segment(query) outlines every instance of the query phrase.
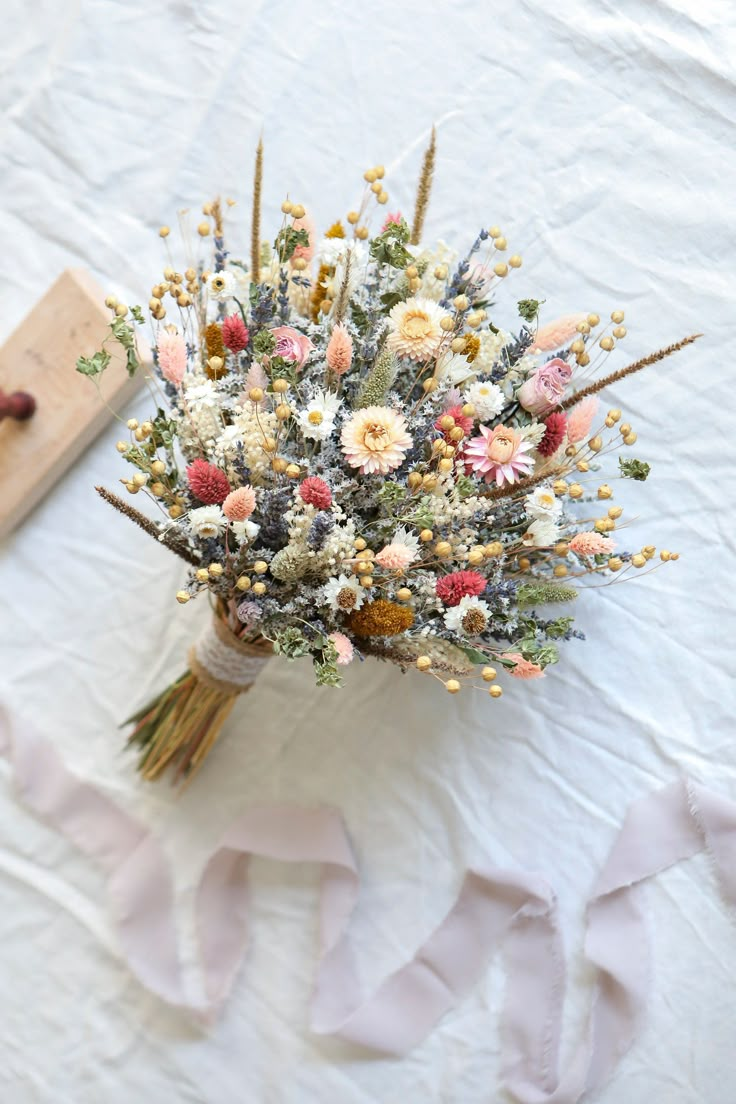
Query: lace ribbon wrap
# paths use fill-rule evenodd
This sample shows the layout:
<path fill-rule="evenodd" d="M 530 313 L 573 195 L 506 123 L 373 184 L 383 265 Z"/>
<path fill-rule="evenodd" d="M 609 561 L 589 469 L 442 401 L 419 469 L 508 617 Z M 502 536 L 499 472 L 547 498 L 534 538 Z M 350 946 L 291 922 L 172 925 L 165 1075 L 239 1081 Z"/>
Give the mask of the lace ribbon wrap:
<path fill-rule="evenodd" d="M 248 642 L 237 638 L 222 619 L 214 616 L 189 651 L 189 668 L 199 682 L 212 689 L 227 694 L 236 695 L 247 691 L 254 683 L 273 653 L 268 641 Z"/>

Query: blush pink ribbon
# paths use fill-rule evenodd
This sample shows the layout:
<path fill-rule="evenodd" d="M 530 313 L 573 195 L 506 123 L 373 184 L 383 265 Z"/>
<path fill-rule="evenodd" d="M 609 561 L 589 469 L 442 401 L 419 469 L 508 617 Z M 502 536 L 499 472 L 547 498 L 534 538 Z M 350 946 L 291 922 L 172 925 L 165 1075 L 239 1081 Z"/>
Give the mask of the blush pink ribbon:
<path fill-rule="evenodd" d="M 311 1027 L 317 1033 L 337 1036 L 379 1051 L 402 1055 L 426 1037 L 438 1020 L 474 987 L 493 953 L 503 944 L 508 977 L 502 1027 L 501 1082 L 518 1104 L 573 1104 L 605 1083 L 631 1042 L 648 993 L 649 952 L 640 899 L 642 881 L 707 848 L 713 858 L 726 900 L 736 904 L 736 805 L 697 785 L 680 780 L 633 803 L 588 902 L 585 954 L 596 970 L 593 1000 L 584 1036 L 562 1076 L 558 1067 L 566 969 L 554 893 L 540 875 L 482 865 L 466 873 L 454 906 L 413 957 L 366 999 L 361 998 L 346 932 L 358 898 L 359 875 L 343 822 L 334 809 L 273 805 L 253 808 L 237 818 L 207 861 L 198 886 L 196 900 L 206 1001 L 185 994 L 178 954 L 171 873 L 157 838 L 100 791 L 71 774 L 49 742 L 29 733 L 12 737 L 7 719 L 0 712 L 0 750 L 11 762 L 19 795 L 34 812 L 61 831 L 104 870 L 123 957 L 141 983 L 169 1003 L 209 1020 L 225 1001 L 241 965 L 247 941 L 248 857 L 256 855 L 283 861 L 321 863 L 320 922 L 321 957 L 311 1009 Z"/>

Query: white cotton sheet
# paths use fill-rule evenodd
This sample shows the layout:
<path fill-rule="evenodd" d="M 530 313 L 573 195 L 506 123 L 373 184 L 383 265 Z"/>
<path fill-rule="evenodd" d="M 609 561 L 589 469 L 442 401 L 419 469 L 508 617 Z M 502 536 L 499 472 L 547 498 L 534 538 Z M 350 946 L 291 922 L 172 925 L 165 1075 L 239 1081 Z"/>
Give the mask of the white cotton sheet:
<path fill-rule="evenodd" d="M 635 454 L 653 465 L 649 482 L 620 487 L 628 519 L 621 547 L 650 543 L 680 551 L 681 559 L 650 576 L 582 595 L 576 613 L 587 642 L 571 642 L 543 682 L 509 685 L 498 703 L 470 693 L 451 699 L 436 684 L 373 662 L 348 670 L 342 692 L 313 687 L 310 669 L 273 662 L 233 715 L 221 744 L 194 786 L 178 799 L 165 787 L 143 787 L 122 748 L 118 722 L 181 668 L 187 647 L 206 615 L 205 604 L 175 605 L 181 565 L 95 497 L 95 482 L 114 486 L 122 471 L 112 425 L 0 551 L 0 698 L 14 716 L 53 738 L 69 764 L 161 834 L 175 873 L 182 939 L 193 963 L 192 895 L 205 856 L 237 813 L 261 800 L 325 803 L 343 810 L 365 884 L 352 933 L 367 991 L 414 952 L 455 898 L 463 870 L 479 857 L 544 873 L 559 895 L 571 968 L 565 1040 L 573 1048 L 592 982 L 581 962 L 582 908 L 631 800 L 684 774 L 733 799 L 736 795 L 733 713 L 733 352 L 734 16 L 728 1 L 502 3 L 242 4 L 46 2 L 5 5 L 0 53 L 0 338 L 6 335 L 64 266 L 86 265 L 107 290 L 141 303 L 166 260 L 155 230 L 218 192 L 240 200 L 232 217 L 233 249 L 246 244 L 253 149 L 263 130 L 267 227 L 287 191 L 325 226 L 356 204 L 365 167 L 383 161 L 392 210 L 411 211 L 417 170 L 432 121 L 438 125 L 438 164 L 426 235 L 461 244 L 496 222 L 525 263 L 500 293 L 496 321 L 511 326 L 519 297 L 545 298 L 545 318 L 573 310 L 625 309 L 628 332 L 616 365 L 693 331 L 706 334 L 696 346 L 609 393 L 639 434 Z M 496 1102 L 502 962 L 496 959 L 470 998 L 406 1059 L 385 1059 L 311 1036 L 305 1026 L 316 951 L 317 871 L 255 861 L 251 951 L 221 1021 L 205 1032 L 141 989 L 118 959 L 97 873 L 68 845 L 15 802 L 4 767 L 0 772 L 0 1091 L 4 1104 L 112 1104 L 169 1099 L 186 1104 L 456 1104 Z M 727 1098 L 733 1075 L 735 927 L 702 856 L 663 874 L 647 891 L 654 955 L 651 1004 L 637 1042 L 599 1098 L 600 1104 L 688 1104 Z"/>

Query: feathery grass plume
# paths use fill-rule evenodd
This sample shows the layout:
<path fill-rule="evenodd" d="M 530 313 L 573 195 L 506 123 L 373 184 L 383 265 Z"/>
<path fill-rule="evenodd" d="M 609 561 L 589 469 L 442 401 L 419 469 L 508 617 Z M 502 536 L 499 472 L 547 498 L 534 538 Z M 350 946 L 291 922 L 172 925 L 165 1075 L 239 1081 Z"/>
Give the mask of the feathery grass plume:
<path fill-rule="evenodd" d="M 373 366 L 361 385 L 353 409 L 360 409 L 370 406 L 381 405 L 395 377 L 397 366 L 397 362 L 393 352 L 386 345 L 379 351 Z"/>
<path fill-rule="evenodd" d="M 261 199 L 263 168 L 263 141 L 260 137 L 256 152 L 254 176 L 251 235 L 251 278 L 254 283 L 258 283 L 260 276 L 261 242 Z"/>
<path fill-rule="evenodd" d="M 579 596 L 576 587 L 565 586 L 551 583 L 539 582 L 523 583 L 517 590 L 516 597 L 520 607 L 528 607 L 540 604 L 564 602 L 574 600 Z"/>
<path fill-rule="evenodd" d="M 435 128 L 433 125 L 429 145 L 425 151 L 418 185 L 411 231 L 410 243 L 417 246 L 421 240 L 426 212 L 430 196 L 435 162 L 436 144 L 436 137 Z"/>
<path fill-rule="evenodd" d="M 155 522 L 102 486 L 96 486 L 97 493 L 114 508 L 134 522 L 140 528 L 180 557 L 193 566 L 197 567 L 201 566 L 200 562 L 187 547 L 175 537 L 166 532 L 161 532 Z"/>
<path fill-rule="evenodd" d="M 353 263 L 353 255 L 351 250 L 348 250 L 345 256 L 343 277 L 336 297 L 332 315 L 333 320 L 335 324 L 341 323 L 344 319 L 348 307 L 351 277 L 351 271 Z"/>
<path fill-rule="evenodd" d="M 626 377 L 670 356 L 704 335 L 699 333 L 689 336 L 642 358 L 622 369 L 604 377 L 579 391 L 560 404 L 560 409 L 565 410 L 575 405 L 586 397 L 594 394 Z"/>

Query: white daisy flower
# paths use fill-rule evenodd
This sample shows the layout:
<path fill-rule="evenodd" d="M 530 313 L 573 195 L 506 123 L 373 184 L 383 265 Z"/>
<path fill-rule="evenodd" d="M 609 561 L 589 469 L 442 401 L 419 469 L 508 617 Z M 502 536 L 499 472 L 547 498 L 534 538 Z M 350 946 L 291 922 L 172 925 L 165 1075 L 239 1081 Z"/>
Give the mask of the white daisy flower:
<path fill-rule="evenodd" d="M 192 530 L 198 537 L 205 538 L 217 537 L 224 529 L 227 523 L 221 507 L 216 505 L 207 505 L 190 511 L 188 520 Z"/>
<path fill-rule="evenodd" d="M 221 270 L 212 274 L 209 278 L 207 286 L 209 291 L 209 297 L 217 301 L 226 301 L 232 298 L 236 295 L 239 289 L 237 280 L 233 273 L 227 270 Z"/>
<path fill-rule="evenodd" d="M 530 494 L 525 497 L 525 508 L 527 515 L 534 519 L 542 519 L 553 520 L 559 517 L 562 510 L 562 504 L 550 487 L 539 486 Z"/>
<path fill-rule="evenodd" d="M 299 425 L 305 438 L 313 440 L 322 441 L 329 437 L 334 428 L 336 414 L 340 407 L 341 401 L 334 393 L 327 391 L 319 391 L 303 410 L 299 412 L 297 419 Z"/>
<path fill-rule="evenodd" d="M 476 636 L 483 632 L 489 620 L 490 608 L 487 602 L 476 596 L 464 596 L 457 605 L 447 609 L 444 615 L 444 621 L 447 628 L 459 634 L 470 636 Z"/>
<path fill-rule="evenodd" d="M 476 380 L 467 387 L 464 393 L 465 400 L 473 405 L 479 420 L 483 422 L 492 419 L 500 414 L 506 402 L 503 391 L 496 384 L 483 380 Z"/>
<path fill-rule="evenodd" d="M 365 599 L 366 592 L 356 577 L 341 574 L 337 577 L 330 578 L 322 589 L 323 601 L 334 611 L 348 613 L 361 608 Z"/>

